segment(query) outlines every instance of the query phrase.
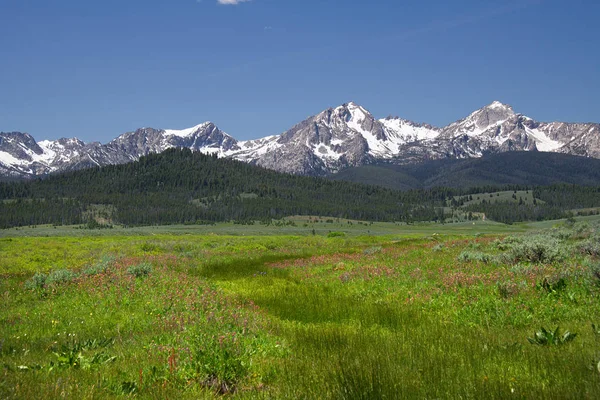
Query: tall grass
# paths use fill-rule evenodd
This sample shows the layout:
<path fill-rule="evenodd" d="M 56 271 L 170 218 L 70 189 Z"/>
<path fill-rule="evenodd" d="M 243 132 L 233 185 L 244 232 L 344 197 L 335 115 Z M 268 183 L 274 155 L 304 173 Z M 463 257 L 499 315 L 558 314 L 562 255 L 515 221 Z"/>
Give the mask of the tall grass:
<path fill-rule="evenodd" d="M 25 271 L 5 271 L 0 286 L 4 308 L 0 308 L 0 396 L 4 398 L 66 397 L 83 398 L 137 397 L 142 398 L 325 398 L 339 399 L 410 398 L 549 398 L 596 398 L 600 390 L 600 334 L 600 280 L 598 255 L 586 250 L 598 234 L 598 225 L 572 225 L 543 233 L 511 237 L 444 237 L 415 239 L 295 237 L 236 238 L 211 236 L 190 238 L 107 237 L 104 244 L 115 252 L 103 251 L 90 239 L 82 239 L 80 248 L 74 250 L 71 269 L 59 263 L 26 265 Z M 553 332 L 557 326 L 576 335 L 559 346 L 532 345 L 528 340 L 537 331 Z M 35 239 L 14 239 L 17 245 L 35 246 Z"/>

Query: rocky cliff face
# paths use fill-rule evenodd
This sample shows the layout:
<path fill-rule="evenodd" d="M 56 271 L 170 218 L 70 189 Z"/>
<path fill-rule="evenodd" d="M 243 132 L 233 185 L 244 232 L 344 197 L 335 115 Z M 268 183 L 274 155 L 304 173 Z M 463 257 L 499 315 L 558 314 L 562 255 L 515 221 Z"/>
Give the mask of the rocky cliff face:
<path fill-rule="evenodd" d="M 222 131 L 210 121 L 185 130 L 169 130 L 145 128 L 123 134 L 107 144 L 94 143 L 86 144 L 77 139 L 65 139 L 37 142 L 29 134 L 16 132 L 0 133 L 0 175 L 11 177 L 32 177 L 54 172 L 94 166 L 129 162 L 152 152 L 161 152 L 174 146 L 236 159 L 283 172 L 306 175 L 325 175 L 352 166 L 362 165 L 382 160 L 400 164 L 409 164 L 433 159 L 479 157 L 486 154 L 510 151 L 536 151 L 555 152 L 600 158 L 600 124 L 590 123 L 539 122 L 516 112 L 508 105 L 496 101 L 443 128 L 417 123 L 397 117 L 377 119 L 363 107 L 352 102 L 328 109 L 297 124 L 281 134 L 248 141 L 238 141 Z"/>

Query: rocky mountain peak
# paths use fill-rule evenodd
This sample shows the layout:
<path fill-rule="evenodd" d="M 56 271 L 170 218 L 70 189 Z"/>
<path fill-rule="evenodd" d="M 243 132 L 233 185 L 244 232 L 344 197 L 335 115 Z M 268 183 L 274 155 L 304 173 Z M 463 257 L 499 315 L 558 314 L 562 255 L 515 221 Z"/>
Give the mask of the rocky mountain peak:
<path fill-rule="evenodd" d="M 495 101 L 490 104 L 476 111 L 469 116 L 480 128 L 489 127 L 489 126 L 503 122 L 515 116 L 516 114 L 511 106 L 497 101 Z"/>
<path fill-rule="evenodd" d="M 79 139 L 75 137 L 73 138 L 64 138 L 64 137 L 59 139 L 55 142 L 63 146 L 77 147 L 81 147 L 85 146 L 85 143 Z"/>
<path fill-rule="evenodd" d="M 495 101 L 490 104 L 473 112 L 469 116 L 450 125 L 444 128 L 444 137 L 449 138 L 454 138 L 465 135 L 472 137 L 479 136 L 492 128 L 499 126 L 508 120 L 513 118 L 517 115 L 514 111 L 511 106 L 502 103 L 498 101 Z"/>

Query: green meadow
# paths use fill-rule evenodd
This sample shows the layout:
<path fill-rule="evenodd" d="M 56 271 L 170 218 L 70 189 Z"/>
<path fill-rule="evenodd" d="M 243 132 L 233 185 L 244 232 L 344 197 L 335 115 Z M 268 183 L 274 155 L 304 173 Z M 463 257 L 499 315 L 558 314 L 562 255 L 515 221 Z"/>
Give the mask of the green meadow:
<path fill-rule="evenodd" d="M 394 399 L 594 399 L 600 397 L 600 221 L 597 216 L 565 221 L 504 225 L 486 221 L 443 224 L 408 225 L 333 219 L 325 217 L 294 217 L 269 225 L 241 225 L 171 226 L 90 230 L 73 227 L 41 226 L 0 231 L 0 398 L 15 399 L 48 398 L 99 399 L 105 398 Z"/>

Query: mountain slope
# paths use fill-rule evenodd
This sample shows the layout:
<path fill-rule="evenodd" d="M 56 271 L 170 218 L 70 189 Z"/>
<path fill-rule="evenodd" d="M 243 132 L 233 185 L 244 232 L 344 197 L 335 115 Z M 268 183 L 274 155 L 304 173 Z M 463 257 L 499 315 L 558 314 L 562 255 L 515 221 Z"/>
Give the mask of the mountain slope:
<path fill-rule="evenodd" d="M 548 185 L 562 183 L 585 185 L 600 185 L 600 160 L 564 154 L 537 152 L 508 152 L 487 155 L 480 158 L 464 159 L 448 159 L 436 160 L 418 164 L 402 165 L 381 164 L 351 168 L 330 176 L 330 179 L 377 185 L 402 190 L 442 186 L 446 187 L 465 188 L 489 185 Z"/>

